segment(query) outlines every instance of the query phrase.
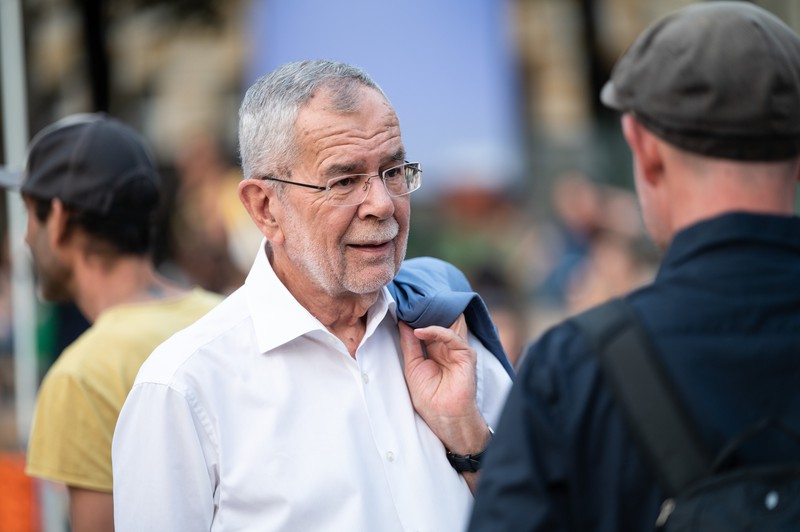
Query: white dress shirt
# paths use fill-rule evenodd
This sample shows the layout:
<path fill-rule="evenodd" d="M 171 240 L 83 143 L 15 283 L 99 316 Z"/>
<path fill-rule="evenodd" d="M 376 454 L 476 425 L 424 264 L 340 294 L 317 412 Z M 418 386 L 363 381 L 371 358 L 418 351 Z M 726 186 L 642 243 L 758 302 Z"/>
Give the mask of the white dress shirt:
<path fill-rule="evenodd" d="M 343 344 L 290 295 L 273 271 L 262 248 L 245 283 L 205 317 L 159 346 L 143 365 L 119 417 L 112 448 L 114 484 L 115 525 L 118 532 L 207 531 L 425 531 L 452 532 L 465 528 L 473 500 L 466 482 L 448 463 L 443 445 L 413 409 L 404 378 L 393 300 L 385 288 L 368 312 L 366 332 L 353 359 Z M 498 360 L 471 335 L 470 342 L 477 352 L 478 406 L 490 425 L 497 419 L 511 381 Z"/>

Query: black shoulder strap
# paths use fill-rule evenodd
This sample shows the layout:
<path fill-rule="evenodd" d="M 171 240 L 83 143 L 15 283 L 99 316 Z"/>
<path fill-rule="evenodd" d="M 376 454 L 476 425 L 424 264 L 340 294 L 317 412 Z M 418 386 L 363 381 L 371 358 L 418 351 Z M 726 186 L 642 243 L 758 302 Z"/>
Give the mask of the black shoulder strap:
<path fill-rule="evenodd" d="M 708 474 L 711 466 L 711 459 L 685 407 L 675 393 L 647 333 L 632 308 L 624 299 L 618 298 L 573 317 L 573 321 L 588 335 L 591 347 L 599 358 L 601 368 L 609 380 L 616 399 L 625 413 L 630 430 L 634 433 L 643 452 L 649 461 L 667 496 L 673 496 L 686 486 Z"/>

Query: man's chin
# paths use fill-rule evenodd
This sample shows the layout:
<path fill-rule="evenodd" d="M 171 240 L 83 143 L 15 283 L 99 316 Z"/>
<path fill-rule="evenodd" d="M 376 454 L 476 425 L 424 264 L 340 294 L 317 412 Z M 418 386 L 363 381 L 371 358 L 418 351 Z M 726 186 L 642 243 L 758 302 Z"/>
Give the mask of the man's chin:
<path fill-rule="evenodd" d="M 391 264 L 385 263 L 378 265 L 370 265 L 357 269 L 352 270 L 358 272 L 358 277 L 349 279 L 347 290 L 357 294 L 364 295 L 376 293 L 389 284 L 395 276 L 397 270 L 393 262 Z"/>

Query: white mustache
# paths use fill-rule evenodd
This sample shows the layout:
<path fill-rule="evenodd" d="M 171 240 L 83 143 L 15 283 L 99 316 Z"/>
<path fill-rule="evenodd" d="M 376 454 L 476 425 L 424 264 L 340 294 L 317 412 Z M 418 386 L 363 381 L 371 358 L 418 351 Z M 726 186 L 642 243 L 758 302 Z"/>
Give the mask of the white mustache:
<path fill-rule="evenodd" d="M 399 225 L 395 219 L 390 219 L 385 222 L 377 226 L 372 228 L 355 231 L 346 238 L 347 245 L 367 245 L 383 243 L 395 239 L 399 233 Z"/>

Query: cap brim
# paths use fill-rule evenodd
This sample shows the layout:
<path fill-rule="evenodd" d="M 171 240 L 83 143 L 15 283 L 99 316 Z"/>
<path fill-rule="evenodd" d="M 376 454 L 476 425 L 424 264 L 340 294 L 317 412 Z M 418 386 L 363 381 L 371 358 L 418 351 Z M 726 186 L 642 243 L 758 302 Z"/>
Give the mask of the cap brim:
<path fill-rule="evenodd" d="M 4 167 L 0 167 L 0 188 L 3 188 L 13 190 L 19 190 L 21 185 L 22 175 L 22 171 L 16 171 L 10 170 Z"/>
<path fill-rule="evenodd" d="M 623 107 L 619 100 L 617 92 L 612 80 L 608 80 L 601 90 L 600 97 L 601 102 L 608 107 L 616 110 L 623 111 Z"/>

